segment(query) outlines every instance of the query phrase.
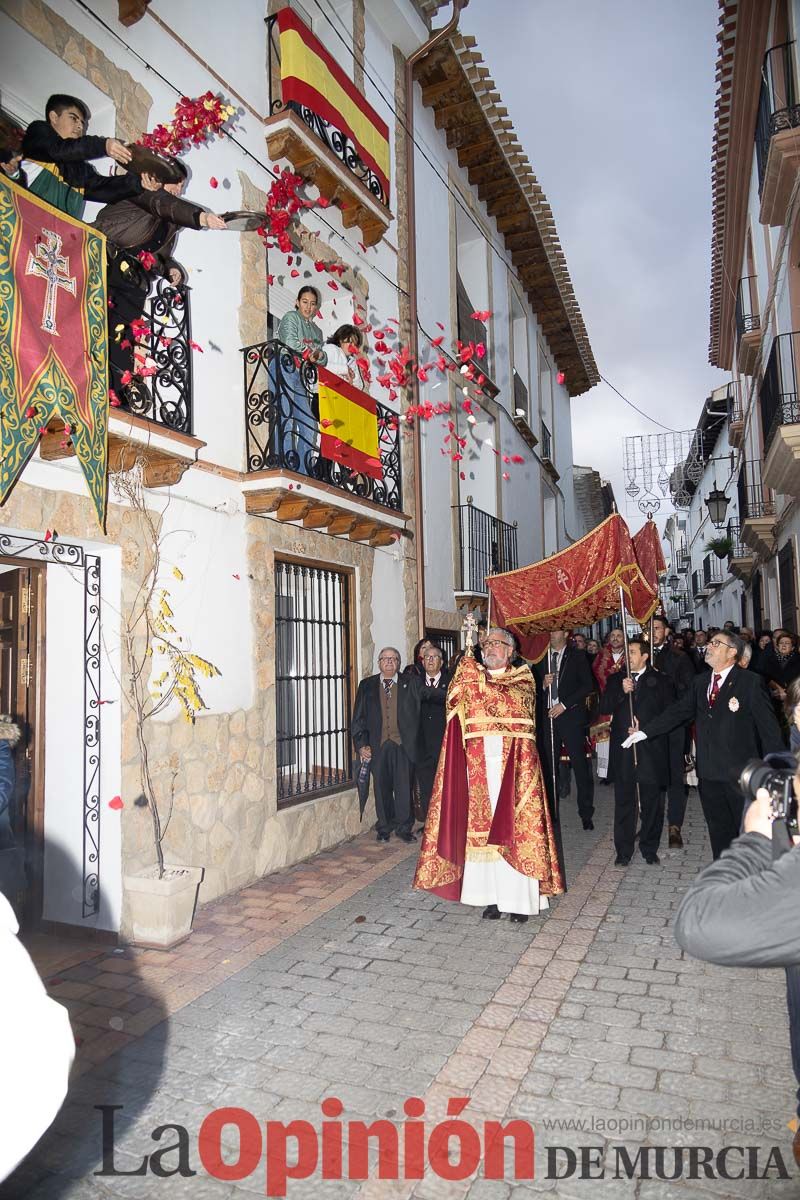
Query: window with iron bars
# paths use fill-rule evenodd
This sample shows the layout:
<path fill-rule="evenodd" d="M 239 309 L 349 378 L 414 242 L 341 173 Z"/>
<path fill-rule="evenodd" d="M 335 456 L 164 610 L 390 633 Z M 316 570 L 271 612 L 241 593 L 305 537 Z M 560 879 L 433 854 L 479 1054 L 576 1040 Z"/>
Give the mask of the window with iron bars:
<path fill-rule="evenodd" d="M 276 703 L 276 764 L 278 808 L 353 785 L 350 727 L 352 712 L 351 611 L 351 574 L 307 563 L 275 559 Z"/>

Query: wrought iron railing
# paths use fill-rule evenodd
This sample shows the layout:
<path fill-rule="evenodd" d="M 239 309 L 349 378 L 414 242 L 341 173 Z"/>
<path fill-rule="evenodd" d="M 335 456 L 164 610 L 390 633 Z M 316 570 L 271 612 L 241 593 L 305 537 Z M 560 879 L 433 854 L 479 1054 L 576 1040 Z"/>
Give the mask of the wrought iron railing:
<path fill-rule="evenodd" d="M 760 328 L 760 320 L 757 289 L 757 276 L 751 276 L 740 279 L 737 291 L 735 317 L 737 336 L 738 341 L 746 333 L 757 332 Z"/>
<path fill-rule="evenodd" d="M 773 342 L 759 394 L 764 451 L 766 455 L 780 425 L 800 423 L 800 400 L 798 396 L 797 371 L 800 331 L 777 336 Z"/>
<path fill-rule="evenodd" d="M 528 389 L 522 378 L 514 368 L 513 373 L 513 388 L 514 408 L 515 414 L 522 416 L 530 425 L 529 396 Z"/>
<path fill-rule="evenodd" d="M 542 459 L 552 462 L 552 437 L 549 429 L 542 421 L 541 428 L 541 455 Z"/>
<path fill-rule="evenodd" d="M 730 540 L 731 548 L 728 556 L 729 560 L 732 559 L 744 558 L 750 556 L 751 552 L 741 538 L 741 525 L 737 522 L 729 521 L 727 528 L 727 533 Z"/>
<path fill-rule="evenodd" d="M 486 575 L 517 569 L 517 528 L 478 508 L 468 501 L 466 505 L 457 506 L 459 521 L 459 564 L 456 590 L 476 594 L 486 594 Z"/>
<path fill-rule="evenodd" d="M 692 571 L 692 597 L 697 598 L 703 596 L 706 590 L 701 571 L 699 570 Z"/>
<path fill-rule="evenodd" d="M 379 449 L 383 477 L 380 481 L 321 456 L 316 367 L 276 339 L 243 348 L 247 471 L 253 472 L 279 468 L 299 473 L 332 485 L 344 491 L 395 510 L 402 509 L 401 453 L 398 414 L 376 401 Z"/>
<path fill-rule="evenodd" d="M 293 101 L 284 104 L 281 90 L 280 49 L 276 15 L 266 18 L 268 55 L 269 111 L 272 115 L 285 110 L 292 110 L 303 121 L 314 134 L 370 192 L 378 200 L 388 208 L 389 200 L 383 184 L 377 175 L 360 157 L 352 139 L 309 107 Z"/>
<path fill-rule="evenodd" d="M 191 334 L 189 288 L 183 284 L 173 284 L 161 276 L 151 287 L 142 316 L 148 330 L 127 353 L 117 354 L 112 346 L 109 368 L 110 385 L 119 401 L 119 409 L 148 419 L 182 433 L 193 433 Z M 128 266 L 126 278 L 138 280 L 144 291 L 150 279 L 135 257 L 123 254 Z M 133 342 L 129 329 L 115 330 L 114 310 L 110 308 L 110 338 Z M 126 369 L 133 373 L 130 382 L 121 382 Z"/>
<path fill-rule="evenodd" d="M 762 191 L 771 138 L 777 132 L 800 125 L 800 106 L 797 101 L 794 64 L 794 42 L 786 42 L 769 50 L 764 59 L 757 117 L 755 141 L 759 195 Z"/>
<path fill-rule="evenodd" d="M 774 502 L 771 498 L 769 489 L 763 486 L 761 480 L 761 463 L 757 460 L 752 460 L 743 464 L 737 484 L 738 502 L 738 510 L 741 523 L 749 519 L 758 519 L 775 515 L 775 507 Z"/>
<path fill-rule="evenodd" d="M 723 575 L 721 561 L 716 554 L 708 554 L 704 557 L 702 574 L 704 586 L 708 588 L 721 585 L 723 581 Z"/>
<path fill-rule="evenodd" d="M 744 410 L 742 398 L 741 380 L 738 379 L 728 386 L 728 420 L 730 424 L 743 422 L 744 417 Z"/>

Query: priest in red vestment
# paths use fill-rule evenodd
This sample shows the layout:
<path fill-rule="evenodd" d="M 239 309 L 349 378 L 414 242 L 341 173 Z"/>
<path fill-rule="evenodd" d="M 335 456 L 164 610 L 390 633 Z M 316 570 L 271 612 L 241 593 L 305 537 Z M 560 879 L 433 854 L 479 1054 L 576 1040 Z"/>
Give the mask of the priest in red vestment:
<path fill-rule="evenodd" d="M 565 892 L 564 877 L 548 807 L 535 739 L 535 683 L 528 665 L 513 668 L 514 638 L 506 629 L 490 629 L 483 647 L 483 665 L 476 662 L 469 645 L 448 688 L 446 703 L 446 733 L 438 766 L 413 887 L 432 892 L 441 897 L 484 908 L 483 917 L 498 920 L 506 912 L 518 923 L 548 907 L 548 897 Z"/>

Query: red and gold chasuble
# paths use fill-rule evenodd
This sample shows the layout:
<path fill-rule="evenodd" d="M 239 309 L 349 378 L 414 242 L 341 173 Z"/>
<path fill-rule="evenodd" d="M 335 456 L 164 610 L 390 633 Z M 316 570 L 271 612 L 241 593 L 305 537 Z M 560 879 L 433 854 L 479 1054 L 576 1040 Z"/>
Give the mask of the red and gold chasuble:
<path fill-rule="evenodd" d="M 535 683 L 528 667 L 512 668 L 492 677 L 470 654 L 463 657 L 449 686 L 446 702 L 446 733 L 437 771 L 413 887 L 430 891 L 446 899 L 460 900 L 465 861 L 487 862 L 501 857 L 519 873 L 539 881 L 540 894 L 547 896 L 565 892 L 564 877 L 547 803 L 535 738 Z M 483 736 L 494 734 L 503 735 L 503 751 L 500 792 L 493 815 L 487 781 Z"/>

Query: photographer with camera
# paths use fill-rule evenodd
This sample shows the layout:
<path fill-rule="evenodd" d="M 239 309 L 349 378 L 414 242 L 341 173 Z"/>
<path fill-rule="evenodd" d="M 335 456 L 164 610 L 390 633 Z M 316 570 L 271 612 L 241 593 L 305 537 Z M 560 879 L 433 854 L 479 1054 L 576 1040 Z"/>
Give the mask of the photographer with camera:
<path fill-rule="evenodd" d="M 793 1070 L 798 1082 L 798 1113 L 800 1117 L 800 858 L 797 803 L 800 798 L 800 765 L 791 753 L 771 755 L 768 762 L 752 761 L 746 765 L 739 780 L 742 796 L 750 802 L 744 817 L 744 831 L 717 861 L 706 867 L 689 887 L 678 909 L 674 930 L 676 941 L 689 955 L 718 965 L 761 968 L 786 967 L 788 1016 Z M 800 1166 L 800 1128 L 794 1136 L 793 1152 Z"/>
<path fill-rule="evenodd" d="M 710 641 L 705 659 L 711 670 L 695 676 L 689 689 L 662 713 L 644 724 L 640 730 L 637 720 L 622 745 L 626 748 L 649 737 L 659 736 L 678 726 L 695 723 L 699 790 L 713 855 L 716 860 L 740 832 L 743 812 L 743 796 L 735 782 L 748 760 L 785 750 L 781 729 L 761 677 L 736 665 L 745 644 L 739 636 L 722 629 Z"/>

